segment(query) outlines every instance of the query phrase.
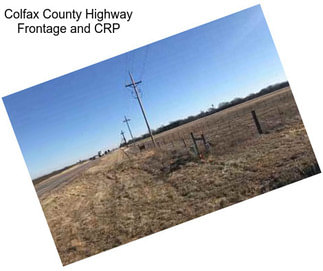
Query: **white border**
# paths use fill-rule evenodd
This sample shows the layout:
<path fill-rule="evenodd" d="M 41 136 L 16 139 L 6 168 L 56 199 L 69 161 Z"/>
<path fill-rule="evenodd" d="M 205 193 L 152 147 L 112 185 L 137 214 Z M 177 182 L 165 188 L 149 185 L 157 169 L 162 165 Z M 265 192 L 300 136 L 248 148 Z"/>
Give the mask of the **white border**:
<path fill-rule="evenodd" d="M 294 94 L 318 161 L 322 161 L 322 127 L 321 123 L 322 107 L 321 81 L 323 57 L 321 1 L 278 1 L 272 0 L 262 1 L 232 0 L 220 1 L 116 1 L 58 1 L 51 2 L 39 1 L 14 1 L 2 0 L 0 4 L 0 28 L 2 36 L 0 55 L 1 86 L 0 91 L 1 97 L 141 46 L 224 16 L 259 3 L 261 4 Z M 183 224 L 67 266 L 65 270 L 245 270 L 323 270 L 321 256 L 323 239 L 322 228 L 323 185 L 321 174 Z M 25 164 L 2 102 L 0 108 L 1 139 L 0 144 L 0 206 L 1 210 L 0 239 L 1 270 L 59 270 L 63 269 L 45 218 L 30 180 Z M 126 8 L 135 11 L 133 20 L 116 35 L 104 37 L 99 35 L 88 38 L 81 36 L 65 36 L 61 38 L 23 36 L 13 33 L 14 25 L 3 19 L 3 9 L 8 8 L 37 8 L 48 7 L 65 9 L 90 7 L 116 9 Z"/>

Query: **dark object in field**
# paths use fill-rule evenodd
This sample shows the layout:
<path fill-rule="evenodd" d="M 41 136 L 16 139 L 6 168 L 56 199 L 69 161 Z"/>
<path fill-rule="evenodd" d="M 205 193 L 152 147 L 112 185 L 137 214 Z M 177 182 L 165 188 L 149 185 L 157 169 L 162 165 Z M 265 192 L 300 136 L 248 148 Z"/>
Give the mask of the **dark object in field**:
<path fill-rule="evenodd" d="M 195 137 L 191 131 L 191 137 L 193 141 L 194 146 L 194 150 L 197 156 L 200 157 L 201 157 L 201 154 L 198 148 L 198 146 L 196 142 L 196 141 L 200 141 L 200 139 L 203 143 L 205 148 L 205 150 L 207 153 L 209 149 L 209 143 L 208 145 L 203 134 L 201 134 L 201 137 Z"/>
<path fill-rule="evenodd" d="M 141 151 L 145 150 L 145 145 L 144 144 L 142 145 L 138 145 L 139 150 Z"/>
<path fill-rule="evenodd" d="M 252 115 L 252 116 L 256 125 L 257 129 L 259 134 L 263 134 L 263 132 L 260 124 L 257 117 L 255 110 L 253 110 L 251 111 Z"/>

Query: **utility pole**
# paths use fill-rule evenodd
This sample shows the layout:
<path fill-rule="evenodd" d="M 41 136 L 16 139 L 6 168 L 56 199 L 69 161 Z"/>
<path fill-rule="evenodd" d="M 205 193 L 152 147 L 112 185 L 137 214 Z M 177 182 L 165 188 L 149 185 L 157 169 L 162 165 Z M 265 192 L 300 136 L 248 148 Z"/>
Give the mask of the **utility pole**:
<path fill-rule="evenodd" d="M 125 144 L 127 144 L 127 142 L 123 131 L 121 129 L 121 134 L 123 138 Z"/>
<path fill-rule="evenodd" d="M 135 91 L 136 97 L 140 106 L 141 110 L 145 120 L 145 122 L 147 126 L 151 139 L 153 143 L 154 147 L 156 147 L 156 143 L 154 139 L 153 135 L 148 122 L 145 111 L 143 107 L 143 105 L 138 93 L 137 86 L 137 84 L 141 83 L 142 81 L 135 82 L 131 73 L 129 71 L 129 75 L 131 80 L 131 84 L 126 85 L 126 87 L 133 87 L 134 91 Z"/>
<path fill-rule="evenodd" d="M 135 143 L 134 140 L 134 138 L 131 130 L 128 122 L 131 120 L 126 118 L 128 117 L 124 116 L 124 121 L 122 121 L 126 123 L 130 134 L 132 139 L 133 143 Z"/>

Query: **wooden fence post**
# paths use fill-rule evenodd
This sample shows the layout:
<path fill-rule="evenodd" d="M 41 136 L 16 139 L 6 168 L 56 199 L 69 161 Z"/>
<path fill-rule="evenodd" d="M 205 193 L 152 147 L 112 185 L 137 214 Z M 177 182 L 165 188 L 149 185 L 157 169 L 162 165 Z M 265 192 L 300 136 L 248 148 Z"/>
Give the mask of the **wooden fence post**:
<path fill-rule="evenodd" d="M 206 151 L 208 152 L 209 151 L 209 147 L 205 139 L 204 134 L 201 134 L 201 138 L 205 147 Z"/>
<path fill-rule="evenodd" d="M 200 155 L 196 141 L 194 136 L 192 132 L 191 133 L 191 138 L 192 138 L 195 150 L 197 156 L 201 156 Z"/>
<path fill-rule="evenodd" d="M 253 110 L 251 111 L 253 119 L 255 123 L 259 134 L 263 134 L 263 132 L 260 124 L 257 117 L 255 110 Z"/>
<path fill-rule="evenodd" d="M 279 106 L 275 107 L 277 108 L 278 114 L 280 118 L 281 124 L 283 124 L 282 112 L 280 111 Z"/>
<path fill-rule="evenodd" d="M 184 138 L 182 138 L 182 140 L 184 144 L 185 147 L 187 147 L 186 143 Z"/>

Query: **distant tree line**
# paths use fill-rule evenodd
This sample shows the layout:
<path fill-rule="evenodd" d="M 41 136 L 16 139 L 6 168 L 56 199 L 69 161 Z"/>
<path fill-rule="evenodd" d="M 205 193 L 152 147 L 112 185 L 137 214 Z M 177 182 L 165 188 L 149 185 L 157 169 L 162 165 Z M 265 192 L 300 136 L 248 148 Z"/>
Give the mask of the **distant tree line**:
<path fill-rule="evenodd" d="M 219 103 L 218 107 L 210 107 L 205 111 L 201 111 L 199 114 L 182 119 L 172 121 L 167 125 L 163 125 L 153 131 L 153 134 L 158 134 L 163 132 L 177 127 L 190 122 L 204 117 L 221 111 L 253 99 L 273 92 L 278 90 L 289 86 L 289 81 L 279 83 L 275 84 L 262 89 L 256 93 L 252 93 L 247 96 L 243 98 L 235 98 L 229 102 L 223 102 Z M 138 137 L 134 138 L 134 140 L 129 140 L 128 143 L 136 142 L 149 137 L 149 132 Z M 121 143 L 119 147 L 125 146 L 125 143 Z"/>

